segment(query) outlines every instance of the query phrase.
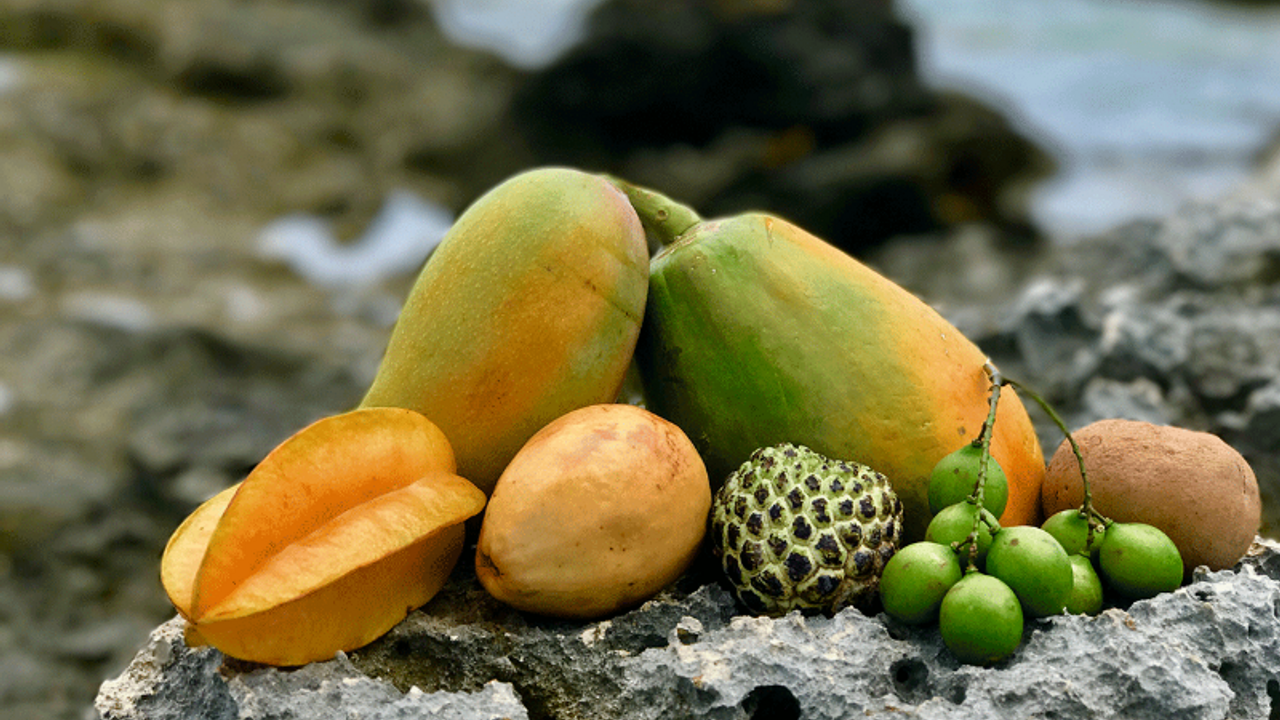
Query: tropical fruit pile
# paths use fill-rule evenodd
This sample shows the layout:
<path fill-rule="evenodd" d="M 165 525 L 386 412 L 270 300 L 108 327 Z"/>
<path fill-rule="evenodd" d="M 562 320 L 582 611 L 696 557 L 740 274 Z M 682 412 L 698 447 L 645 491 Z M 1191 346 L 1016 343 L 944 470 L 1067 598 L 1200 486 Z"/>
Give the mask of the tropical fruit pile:
<path fill-rule="evenodd" d="M 571 168 L 538 168 L 491 188 L 459 217 L 413 284 L 372 385 L 358 408 L 305 427 L 274 450 L 240 483 L 202 504 L 175 532 L 161 562 L 161 579 L 195 642 L 206 642 L 237 658 L 287 666 L 323 659 L 375 639 L 438 592 L 472 540 L 476 578 L 493 597 L 524 612 L 569 618 L 601 618 L 644 602 L 685 573 L 708 542 L 744 608 L 751 612 L 835 612 L 850 604 L 920 623 L 936 618 L 960 657 L 986 663 L 1007 649 L 963 639 L 999 615 L 1009 636 L 1021 636 L 1022 612 L 1052 613 L 1090 600 L 1054 594 L 1087 568 L 1060 545 L 1048 572 L 1041 529 L 1045 459 L 1016 387 L 999 379 L 980 350 L 924 302 L 866 266 L 780 217 L 758 213 L 708 220 L 657 192 Z M 1052 521 L 1079 536 L 1117 593 L 1169 588 L 1171 573 L 1151 581 L 1149 563 L 1165 562 L 1168 550 L 1146 530 L 1119 530 L 1075 492 L 1065 469 L 1053 495 L 1080 511 Z M 1250 526 L 1249 505 L 1236 502 L 1237 534 L 1214 544 L 1216 561 L 1230 560 Z M 644 406 L 617 401 L 632 368 L 643 383 Z M 1139 570 L 1128 569 L 1137 551 L 1152 553 Z M 1116 559 L 1107 561 L 1111 538 L 1124 539 Z M 1191 522 L 1174 512 L 1161 522 Z"/>

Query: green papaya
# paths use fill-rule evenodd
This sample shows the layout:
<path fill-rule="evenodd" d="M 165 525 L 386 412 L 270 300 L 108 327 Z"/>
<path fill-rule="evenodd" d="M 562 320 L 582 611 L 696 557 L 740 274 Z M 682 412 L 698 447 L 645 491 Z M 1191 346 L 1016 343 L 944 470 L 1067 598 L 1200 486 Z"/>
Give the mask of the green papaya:
<path fill-rule="evenodd" d="M 457 219 L 416 279 L 394 328 L 381 363 L 361 406 L 400 406 L 424 414 L 444 432 L 457 457 L 458 473 L 489 493 L 511 458 L 534 433 L 553 420 L 579 407 L 615 401 L 631 360 L 644 312 L 649 252 L 641 222 L 623 194 L 603 177 L 567 168 L 539 168 L 516 175 L 486 192 Z"/>
<path fill-rule="evenodd" d="M 926 489 L 934 465 L 943 457 L 977 436 L 990 408 L 986 355 L 925 302 L 845 253 L 782 218 L 759 213 L 703 221 L 693 211 L 656 193 L 615 180 L 628 194 L 646 226 L 665 245 L 651 260 L 649 293 L 636 358 L 648 408 L 682 428 L 701 453 L 715 485 L 759 448 L 786 442 L 802 444 L 828 456 L 859 461 L 888 476 L 904 505 L 905 541 L 920 540 L 930 519 Z M 1040 490 L 1045 465 L 1037 436 L 1017 393 L 1007 388 L 1001 393 L 991 451 L 1008 476 L 1009 500 L 1000 521 L 1009 524 L 1033 523 L 1038 519 Z"/>

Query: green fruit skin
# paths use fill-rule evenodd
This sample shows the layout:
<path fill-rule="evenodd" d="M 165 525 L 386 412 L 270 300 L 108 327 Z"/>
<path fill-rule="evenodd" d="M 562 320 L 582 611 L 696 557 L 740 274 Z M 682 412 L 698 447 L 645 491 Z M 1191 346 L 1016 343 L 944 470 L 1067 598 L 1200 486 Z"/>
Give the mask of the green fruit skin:
<path fill-rule="evenodd" d="M 651 262 L 649 297 L 636 356 L 648 408 L 680 426 L 701 452 L 713 483 L 718 484 L 756 449 L 784 442 L 799 442 L 828 457 L 856 459 L 889 477 L 904 506 L 905 541 L 921 540 L 929 518 L 927 487 L 932 468 L 962 438 L 975 436 L 988 411 L 989 382 L 983 369 L 987 356 L 923 301 L 838 249 L 781 218 L 751 213 L 698 223 L 657 254 Z M 992 445 L 1011 487 L 1006 515 L 1013 524 L 1038 521 L 1044 463 L 1035 431 L 1018 395 L 1006 389 L 999 404 Z"/>
<path fill-rule="evenodd" d="M 1151 525 L 1143 523 L 1117 523 L 1110 525 L 1098 554 L 1098 566 L 1100 577 L 1106 586 L 1124 598 L 1131 600 L 1150 598 L 1162 592 L 1174 591 L 1182 584 L 1184 570 L 1181 555 L 1172 540 L 1162 531 Z"/>
<path fill-rule="evenodd" d="M 1088 524 L 1078 509 L 1067 509 L 1058 512 L 1046 519 L 1041 527 L 1058 541 L 1069 556 L 1084 552 L 1088 536 Z M 1095 529 L 1089 554 L 1089 558 L 1095 558 L 1105 536 L 1106 528 L 1100 527 Z"/>
<path fill-rule="evenodd" d="M 972 530 L 977 510 L 977 506 L 967 502 L 960 502 L 945 508 L 933 517 L 925 531 L 925 540 L 949 547 L 966 539 Z M 975 561 L 978 567 L 983 568 L 993 537 L 988 526 L 984 524 L 980 527 L 977 540 L 977 553 Z M 968 547 L 957 547 L 961 554 L 962 565 L 968 561 Z"/>
<path fill-rule="evenodd" d="M 1070 614 L 1096 615 L 1101 609 L 1103 602 L 1103 590 L 1101 581 L 1089 558 L 1081 554 L 1071 554 L 1070 559 L 1073 576 L 1072 588 L 1065 602 L 1065 611 Z"/>
<path fill-rule="evenodd" d="M 921 541 L 904 546 L 887 563 L 880 578 L 879 591 L 885 613 L 904 623 L 918 625 L 936 621 L 943 596 L 964 575 L 955 553 L 949 547 L 937 543 Z"/>
<path fill-rule="evenodd" d="M 980 447 L 969 443 L 943 457 L 933 468 L 928 490 L 928 500 L 931 513 L 936 514 L 946 507 L 966 499 L 973 493 L 977 482 L 982 453 Z M 1003 512 L 1008 502 L 1008 483 L 1005 474 L 992 456 L 988 464 L 983 499 L 983 506 L 998 518 Z"/>
<path fill-rule="evenodd" d="M 943 599 L 939 612 L 939 627 L 944 643 L 957 659 L 968 664 L 989 665 L 1009 657 L 1021 643 L 1024 616 L 1019 600 L 1011 588 L 999 579 L 980 573 L 973 572 L 967 574 L 951 588 Z"/>
<path fill-rule="evenodd" d="M 1030 526 L 1003 527 L 994 537 L 986 559 L 986 571 L 1009 585 L 1017 595 L 1026 613 L 1032 617 L 1043 617 L 1061 613 L 1072 588 L 1073 580 L 1070 558 L 1055 539 L 1041 528 Z"/>

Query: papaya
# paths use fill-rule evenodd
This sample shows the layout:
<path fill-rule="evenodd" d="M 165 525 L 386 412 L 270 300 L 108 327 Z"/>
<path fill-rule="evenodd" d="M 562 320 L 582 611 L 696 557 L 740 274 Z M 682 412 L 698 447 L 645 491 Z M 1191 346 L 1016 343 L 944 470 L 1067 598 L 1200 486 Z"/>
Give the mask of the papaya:
<path fill-rule="evenodd" d="M 554 419 L 580 407 L 615 400 L 620 390 L 638 338 L 648 286 L 648 248 L 642 224 L 623 193 L 602 177 L 572 169 L 548 167 L 525 171 L 496 185 L 467 208 L 448 231 L 413 284 L 361 407 L 389 406 L 407 408 L 425 415 L 444 432 L 456 454 L 458 473 L 489 494 L 507 463 L 533 434 Z"/>
<path fill-rule="evenodd" d="M 647 229 L 664 245 L 651 260 L 649 293 L 636 358 L 648 409 L 680 426 L 702 454 L 713 484 L 718 485 L 756 449 L 786 442 L 803 444 L 824 455 L 856 460 L 888 476 L 904 506 L 904 543 L 922 539 L 930 517 L 926 491 L 932 468 L 941 458 L 977 437 L 989 410 L 990 381 L 983 352 L 920 298 L 838 249 L 783 218 L 758 212 L 710 220 L 658 193 L 614 179 L 630 197 Z M 1009 500 L 1000 520 L 1008 525 L 1037 522 L 1045 463 L 1035 430 L 1018 395 L 1007 387 L 1000 395 L 991 452 L 1008 477 Z"/>

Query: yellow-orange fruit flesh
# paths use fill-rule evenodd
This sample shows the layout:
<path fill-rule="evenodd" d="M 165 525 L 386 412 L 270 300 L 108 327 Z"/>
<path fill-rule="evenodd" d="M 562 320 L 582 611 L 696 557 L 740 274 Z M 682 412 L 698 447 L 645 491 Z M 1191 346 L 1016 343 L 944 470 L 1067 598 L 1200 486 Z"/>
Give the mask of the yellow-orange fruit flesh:
<path fill-rule="evenodd" d="M 599 618 L 638 604 L 675 580 L 693 561 L 704 535 L 711 500 L 709 480 L 697 452 L 677 426 L 632 405 L 607 404 L 587 407 L 565 415 L 537 433 L 518 453 L 496 485 L 483 521 L 476 554 L 476 574 L 492 596 L 520 610 L 560 617 Z"/>
<path fill-rule="evenodd" d="M 1186 573 L 1203 564 L 1214 570 L 1229 568 L 1241 559 L 1257 535 L 1261 517 L 1261 501 L 1255 474 L 1243 457 L 1222 439 L 1210 433 L 1131 420 L 1113 419 L 1098 421 L 1072 433 L 1081 449 L 1090 484 L 1095 509 L 1115 521 L 1148 523 L 1160 529 L 1174 541 L 1182 557 Z M 1045 515 L 1081 505 L 1083 489 L 1077 460 L 1065 439 L 1048 463 L 1043 490 Z"/>
<path fill-rule="evenodd" d="M 203 616 L 285 548 L 316 531 L 343 512 L 437 472 L 453 473 L 455 466 L 453 451 L 439 428 L 418 413 L 402 409 L 386 408 L 358 410 L 319 420 L 285 440 L 263 459 L 241 484 L 213 530 L 194 586 L 191 610 L 193 617 Z"/>
<path fill-rule="evenodd" d="M 904 542 L 921 539 L 929 521 L 927 486 L 935 462 L 976 437 L 989 410 L 989 381 L 984 369 L 986 355 L 924 301 L 833 246 L 785 220 L 765 215 L 750 214 L 700 223 L 653 258 L 649 304 L 637 354 L 650 408 L 681 426 L 701 451 L 716 484 L 758 448 L 786 442 L 803 444 L 825 455 L 859 461 L 888 476 L 904 505 Z M 1009 499 L 1000 522 L 1011 525 L 1038 523 L 1044 462 L 1035 430 L 1016 391 L 1003 389 L 990 450 L 1008 478 Z"/>
<path fill-rule="evenodd" d="M 422 412 L 443 430 L 457 454 L 459 473 L 488 492 L 514 454 L 539 428 L 574 408 L 616 400 L 634 349 L 647 293 L 648 251 L 640 221 L 622 194 L 602 178 L 570 169 L 544 168 L 520 174 L 492 189 L 463 213 L 427 263 L 411 291 L 389 341 L 386 353 L 362 406 L 399 406 Z"/>
<path fill-rule="evenodd" d="M 176 609 L 190 622 L 193 634 L 233 657 L 283 666 L 330 658 L 336 651 L 354 649 L 376 638 L 438 591 L 462 551 L 464 520 L 482 510 L 486 497 L 475 485 L 451 473 L 453 458 L 439 431 L 422 416 L 404 409 L 360 410 L 319 421 L 282 443 L 241 483 L 223 491 L 196 509 L 172 535 L 161 560 L 161 581 Z M 210 600 L 207 606 L 198 605 L 202 587 Z"/>

